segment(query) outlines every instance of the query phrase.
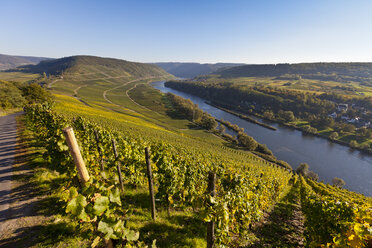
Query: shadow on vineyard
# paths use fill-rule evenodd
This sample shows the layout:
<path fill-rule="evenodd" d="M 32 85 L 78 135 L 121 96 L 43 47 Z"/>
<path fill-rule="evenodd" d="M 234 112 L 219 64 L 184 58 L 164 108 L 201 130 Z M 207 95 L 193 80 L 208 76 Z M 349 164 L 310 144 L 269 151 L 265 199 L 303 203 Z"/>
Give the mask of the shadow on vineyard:
<path fill-rule="evenodd" d="M 268 213 L 264 218 L 253 230 L 253 232 L 259 240 L 249 247 L 303 247 L 304 241 L 303 233 L 304 229 L 303 223 L 304 217 L 301 211 L 301 206 L 299 200 L 299 185 L 297 184 L 291 188 L 287 195 L 280 200 L 275 206 L 272 212 Z"/>
<path fill-rule="evenodd" d="M 125 193 L 123 197 L 124 206 L 130 214 L 127 224 L 127 226 L 140 231 L 141 234 L 140 239 L 147 243 L 151 243 L 154 239 L 159 247 L 174 247 L 176 243 L 178 247 L 194 247 L 205 246 L 206 229 L 205 224 L 201 220 L 194 216 L 192 211 L 179 211 L 172 209 L 169 217 L 165 206 L 159 205 L 157 208 L 157 222 L 148 221 L 151 219 L 151 215 L 149 211 L 150 207 L 148 189 L 141 187 L 136 189 L 127 185 L 125 187 Z"/>
<path fill-rule="evenodd" d="M 176 215 L 158 222 L 160 223 L 149 223 L 140 229 L 141 233 L 143 233 L 143 240 L 152 240 L 156 239 L 158 247 L 174 247 L 176 243 L 178 247 L 205 247 L 206 229 L 205 224 L 198 219 L 181 212 L 179 213 L 172 213 Z"/>

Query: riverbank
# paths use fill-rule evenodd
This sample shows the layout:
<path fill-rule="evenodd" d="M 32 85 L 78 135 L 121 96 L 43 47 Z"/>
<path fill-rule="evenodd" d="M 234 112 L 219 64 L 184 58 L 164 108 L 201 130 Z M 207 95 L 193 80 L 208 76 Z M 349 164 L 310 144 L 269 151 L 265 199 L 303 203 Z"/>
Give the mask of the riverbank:
<path fill-rule="evenodd" d="M 345 188 L 371 196 L 372 194 L 372 183 L 370 179 L 372 176 L 372 156 L 336 143 L 313 135 L 304 135 L 302 131 L 272 122 L 266 122 L 271 125 L 277 128 L 276 132 L 245 120 L 205 103 L 206 99 L 171 88 L 165 87 L 164 81 L 160 81 L 152 84 L 152 86 L 165 93 L 170 92 L 191 100 L 203 110 L 208 112 L 217 119 L 222 119 L 243 128 L 245 133 L 252 137 L 258 142 L 266 145 L 274 154 L 278 159 L 286 161 L 295 169 L 302 163 L 306 163 L 310 165 L 311 170 L 319 175 L 319 179 L 327 183 L 331 183 L 334 177 L 338 177 L 344 179 L 346 183 Z M 259 120 L 266 123 L 265 118 Z"/>
<path fill-rule="evenodd" d="M 252 118 L 246 115 L 240 114 L 225 108 L 221 107 L 217 105 L 212 102 L 206 101 L 206 103 L 212 106 L 222 110 L 238 117 L 244 120 L 246 120 L 253 123 L 269 129 L 276 131 L 278 129 L 267 124 L 260 122 L 259 121 Z"/>
<path fill-rule="evenodd" d="M 369 155 L 372 155 L 372 151 L 369 149 L 364 149 L 360 147 L 356 147 L 352 146 L 348 143 L 342 140 L 330 139 L 329 136 L 319 133 L 308 132 L 301 127 L 299 127 L 293 124 L 283 122 L 276 120 L 268 119 L 261 115 L 254 113 L 251 114 L 259 118 L 274 122 L 280 125 L 282 125 L 286 127 L 292 128 L 302 132 L 305 135 L 320 137 L 321 138 L 326 139 L 330 142 L 336 143 L 362 152 Z M 217 102 L 204 101 L 208 104 L 219 109 L 234 115 L 242 119 L 249 121 L 253 123 L 264 127 L 272 130 L 276 130 L 278 129 L 269 125 L 258 121 L 250 117 L 233 111 L 224 107 L 219 106 Z M 222 104 L 226 107 L 228 105 Z"/>

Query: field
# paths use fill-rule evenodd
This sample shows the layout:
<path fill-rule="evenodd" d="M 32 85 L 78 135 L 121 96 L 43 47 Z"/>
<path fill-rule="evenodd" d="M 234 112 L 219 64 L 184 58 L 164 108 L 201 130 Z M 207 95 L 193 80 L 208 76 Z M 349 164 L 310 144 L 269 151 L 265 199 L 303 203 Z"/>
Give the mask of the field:
<path fill-rule="evenodd" d="M 306 92 L 318 94 L 325 93 L 334 93 L 341 94 L 346 96 L 351 95 L 358 96 L 372 96 L 372 88 L 357 82 L 349 81 L 351 82 L 342 82 L 328 81 L 309 79 L 284 79 L 280 77 L 242 77 L 226 78 L 222 78 L 216 75 L 204 77 L 202 78 L 207 82 L 214 82 L 218 83 L 225 82 L 231 82 L 242 87 L 250 87 L 258 85 L 261 86 L 275 87 Z"/>
<path fill-rule="evenodd" d="M 11 81 L 21 82 L 25 82 L 31 80 L 36 79 L 40 77 L 40 74 L 34 74 L 19 72 L 1 72 L 0 70 L 0 80 Z"/>

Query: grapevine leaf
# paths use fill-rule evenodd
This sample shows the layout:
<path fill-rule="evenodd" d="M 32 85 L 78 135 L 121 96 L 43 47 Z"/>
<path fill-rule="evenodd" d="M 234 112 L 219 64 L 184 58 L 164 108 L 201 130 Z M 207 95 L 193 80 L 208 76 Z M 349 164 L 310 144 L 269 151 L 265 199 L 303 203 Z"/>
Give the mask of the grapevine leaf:
<path fill-rule="evenodd" d="M 127 240 L 130 241 L 135 241 L 139 239 L 139 232 L 133 231 L 134 230 L 125 229 L 124 232 L 124 234 Z"/>
<path fill-rule="evenodd" d="M 121 206 L 122 204 L 120 198 L 120 192 L 118 188 L 117 188 L 113 191 L 115 192 L 111 192 L 109 198 L 110 196 L 110 202 L 116 203 L 117 205 Z"/>
<path fill-rule="evenodd" d="M 86 197 L 82 195 L 78 195 L 76 198 L 77 204 L 80 206 L 85 207 L 87 204 Z"/>
<path fill-rule="evenodd" d="M 74 198 L 67 203 L 66 212 L 67 213 L 71 212 L 73 215 L 76 211 L 77 207 L 76 198 Z"/>
<path fill-rule="evenodd" d="M 86 199 L 83 195 L 78 195 L 77 197 L 72 199 L 72 200 L 68 202 L 66 209 L 67 214 L 69 212 L 70 212 L 74 215 L 79 215 L 84 208 L 87 204 Z"/>
<path fill-rule="evenodd" d="M 89 221 L 90 219 L 86 212 L 85 213 L 85 209 L 83 207 L 77 217 L 81 220 L 85 221 Z"/>
<path fill-rule="evenodd" d="M 99 196 L 101 197 L 97 198 L 94 204 L 94 207 L 93 207 L 95 215 L 100 215 L 108 208 L 109 204 L 109 198 L 105 196 Z"/>
<path fill-rule="evenodd" d="M 100 221 L 98 224 L 98 228 L 97 230 L 105 235 L 105 239 L 111 239 L 111 238 L 113 235 L 114 230 L 113 229 L 109 224 L 103 221 Z"/>
<path fill-rule="evenodd" d="M 72 186 L 70 189 L 69 193 L 71 193 L 69 195 L 70 199 L 74 198 L 78 196 L 78 193 L 77 188 Z"/>

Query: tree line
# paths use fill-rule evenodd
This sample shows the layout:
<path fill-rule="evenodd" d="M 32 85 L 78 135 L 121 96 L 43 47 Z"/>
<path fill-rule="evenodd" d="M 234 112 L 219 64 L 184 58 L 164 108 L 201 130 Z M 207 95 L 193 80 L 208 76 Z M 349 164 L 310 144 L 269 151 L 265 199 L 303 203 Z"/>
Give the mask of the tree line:
<path fill-rule="evenodd" d="M 217 105 L 230 109 L 249 114 L 255 114 L 267 119 L 297 127 L 307 133 L 317 134 L 318 130 L 331 129 L 335 130 L 327 137 L 332 140 L 337 140 L 342 134 L 350 134 L 353 136 L 349 145 L 353 147 L 358 147 L 367 150 L 372 150 L 367 143 L 361 144 L 366 140 L 372 138 L 372 128 L 359 128 L 354 124 L 348 123 L 340 117 L 344 115 L 348 118 L 362 117 L 364 122 L 372 122 L 372 97 L 356 97 L 352 98 L 341 95 L 325 93 L 319 94 L 290 90 L 273 87 L 255 86 L 250 87 L 236 84 L 230 82 L 210 83 L 194 81 L 168 81 L 165 85 L 169 87 L 189 93 L 201 97 L 210 101 Z M 336 118 L 329 117 L 329 114 L 337 112 L 338 103 L 345 103 L 349 104 L 347 112 L 343 113 L 338 112 Z M 297 126 L 296 121 L 306 121 L 306 125 Z"/>

